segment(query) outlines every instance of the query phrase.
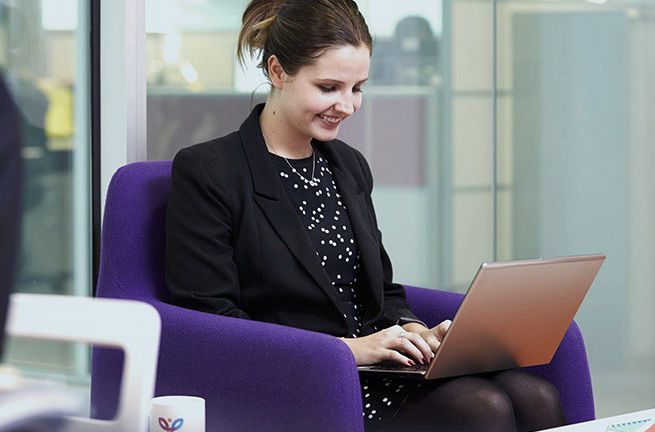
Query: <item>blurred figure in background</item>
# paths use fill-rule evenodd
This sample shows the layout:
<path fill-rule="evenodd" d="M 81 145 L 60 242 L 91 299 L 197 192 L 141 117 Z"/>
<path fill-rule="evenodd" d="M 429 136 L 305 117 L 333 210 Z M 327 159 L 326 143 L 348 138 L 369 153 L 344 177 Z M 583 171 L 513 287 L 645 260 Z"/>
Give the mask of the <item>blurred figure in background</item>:
<path fill-rule="evenodd" d="M 14 102 L 5 84 L 2 74 L 0 74 L 0 329 L 3 329 L 6 318 L 8 298 L 14 283 L 16 272 L 16 264 L 19 247 L 21 208 L 22 166 L 19 124 Z M 0 358 L 2 358 L 2 343 L 0 343 Z"/>
<path fill-rule="evenodd" d="M 418 86 L 437 85 L 440 81 L 438 65 L 440 59 L 439 44 L 439 39 L 433 32 L 428 20 L 419 16 L 406 16 L 397 22 L 394 33 L 391 37 L 377 39 L 375 47 L 376 55 L 371 58 L 370 80 L 373 85 Z"/>

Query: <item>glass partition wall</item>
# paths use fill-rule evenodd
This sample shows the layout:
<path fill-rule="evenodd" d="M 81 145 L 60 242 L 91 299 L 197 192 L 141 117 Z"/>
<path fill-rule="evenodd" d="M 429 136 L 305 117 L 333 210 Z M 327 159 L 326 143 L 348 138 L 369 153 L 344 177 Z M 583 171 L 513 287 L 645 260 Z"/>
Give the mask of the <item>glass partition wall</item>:
<path fill-rule="evenodd" d="M 16 291 L 28 293 L 70 295 L 91 295 L 90 197 L 90 164 L 89 113 L 90 99 L 88 85 L 89 65 L 87 3 L 79 0 L 0 0 L 0 71 L 18 107 L 22 134 L 22 159 L 24 167 L 23 215 Z M 9 340 L 4 360 L 26 371 L 47 375 L 79 384 L 88 382 L 88 350 L 84 347 L 66 344 L 24 340 Z"/>
<path fill-rule="evenodd" d="M 599 417 L 655 407 L 655 271 L 652 264 L 655 259 L 655 175 L 652 168 L 655 163 L 655 85 L 651 79 L 655 74 L 655 51 L 651 47 L 655 41 L 655 3 L 650 1 L 558 1 L 498 0 L 497 7 L 497 176 L 496 180 L 498 257 L 504 259 L 602 252 L 608 256 L 605 264 L 576 317 L 586 340 Z"/>
<path fill-rule="evenodd" d="M 655 40 L 655 4 L 651 1 L 454 0 L 434 1 L 357 0 L 376 41 L 362 109 L 343 125 L 340 138 L 362 151 L 371 165 L 375 180 L 374 199 L 385 244 L 394 264 L 396 281 L 464 293 L 480 262 L 599 252 L 608 254 L 606 263 L 576 318 L 586 338 L 599 417 L 655 406 L 655 298 L 653 261 L 655 257 L 655 197 L 649 187 L 654 183 L 655 87 L 647 78 L 655 75 Z M 171 159 L 179 148 L 235 131 L 255 103 L 265 100 L 267 88 L 263 75 L 252 64 L 243 71 L 236 62 L 235 47 L 245 0 L 219 1 L 166 0 L 146 3 L 148 66 L 148 159 Z"/>

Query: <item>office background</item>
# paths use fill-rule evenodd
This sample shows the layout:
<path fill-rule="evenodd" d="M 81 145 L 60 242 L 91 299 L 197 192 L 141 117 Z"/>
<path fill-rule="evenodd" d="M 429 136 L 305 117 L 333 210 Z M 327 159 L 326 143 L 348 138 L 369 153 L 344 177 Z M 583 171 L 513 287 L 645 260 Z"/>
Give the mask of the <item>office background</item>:
<path fill-rule="evenodd" d="M 377 42 L 361 111 L 342 126 L 341 138 L 360 149 L 370 161 L 376 183 L 374 198 L 384 240 L 393 262 L 397 282 L 464 293 L 480 262 L 599 252 L 607 253 L 607 261 L 576 318 L 586 339 L 599 418 L 655 406 L 655 197 L 655 83 L 655 50 L 655 1 L 450 0 L 358 0 Z M 101 82 L 100 112 L 91 109 L 89 33 L 92 1 L 83 0 L 0 0 L 0 67 L 5 73 L 22 115 L 26 185 L 18 291 L 88 296 L 92 294 L 94 224 L 91 180 L 100 177 L 100 199 L 115 168 L 129 161 L 171 159 L 177 149 L 236 129 L 253 104 L 265 99 L 264 77 L 251 65 L 244 71 L 236 64 L 235 45 L 245 0 L 94 0 L 100 12 Z M 84 391 L 89 381 L 88 347 L 12 339 L 6 359 L 32 376 L 57 380 Z M 92 122 L 100 119 L 100 172 L 92 171 Z"/>

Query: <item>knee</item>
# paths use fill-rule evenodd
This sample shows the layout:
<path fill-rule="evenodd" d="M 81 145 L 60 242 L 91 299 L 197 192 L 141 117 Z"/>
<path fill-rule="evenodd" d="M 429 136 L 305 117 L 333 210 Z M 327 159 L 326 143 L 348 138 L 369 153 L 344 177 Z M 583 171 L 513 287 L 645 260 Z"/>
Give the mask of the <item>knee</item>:
<path fill-rule="evenodd" d="M 501 387 L 489 384 L 481 386 L 468 396 L 467 404 L 469 408 L 468 414 L 483 420 L 490 421 L 495 424 L 494 418 L 499 423 L 507 422 L 513 423 L 514 414 L 513 407 L 511 400 L 507 394 Z"/>
<path fill-rule="evenodd" d="M 465 377 L 457 380 L 458 394 L 449 401 L 447 408 L 451 419 L 459 418 L 462 424 L 468 425 L 461 430 L 514 431 L 515 420 L 513 406 L 511 400 L 502 387 L 488 380 L 472 377 Z M 456 427 L 452 430 L 460 430 Z"/>
<path fill-rule="evenodd" d="M 555 385 L 550 382 L 545 380 L 542 380 L 533 384 L 533 391 L 531 397 L 531 403 L 534 406 L 540 406 L 556 412 L 561 411 L 561 402 L 559 392 Z"/>
<path fill-rule="evenodd" d="M 461 377 L 438 386 L 427 386 L 419 390 L 409 397 L 399 413 L 393 424 L 398 428 L 390 430 L 420 430 L 459 431 L 511 432 L 516 430 L 515 416 L 511 400 L 503 388 L 491 381 L 475 377 Z"/>

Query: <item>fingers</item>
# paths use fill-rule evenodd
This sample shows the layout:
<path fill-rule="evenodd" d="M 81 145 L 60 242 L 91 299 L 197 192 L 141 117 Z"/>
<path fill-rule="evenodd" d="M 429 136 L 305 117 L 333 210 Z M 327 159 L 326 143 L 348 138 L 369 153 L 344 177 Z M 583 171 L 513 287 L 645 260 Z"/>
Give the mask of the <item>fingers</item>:
<path fill-rule="evenodd" d="M 424 359 L 424 354 L 420 351 L 415 344 L 415 339 L 416 334 L 408 332 L 404 333 L 402 338 L 399 337 L 395 343 L 395 349 L 400 352 L 411 358 L 416 362 L 421 364 L 425 363 L 423 359 Z"/>
<path fill-rule="evenodd" d="M 452 323 L 452 321 L 450 320 L 446 320 L 441 323 L 435 327 L 435 331 L 436 335 L 440 342 L 444 338 L 446 333 L 450 327 Z"/>
<path fill-rule="evenodd" d="M 430 346 L 433 352 L 436 352 L 452 323 L 452 320 L 446 320 L 424 333 L 422 335 L 426 341 Z"/>
<path fill-rule="evenodd" d="M 396 325 L 388 329 L 386 333 L 387 339 L 385 344 L 386 348 L 398 352 L 420 364 L 425 364 L 432 358 L 432 352 L 430 347 L 419 334 L 403 330 L 402 327 Z"/>
<path fill-rule="evenodd" d="M 441 343 L 439 339 L 432 330 L 429 330 L 421 334 L 423 338 L 429 346 L 431 351 L 431 357 L 434 356 L 434 352 L 438 349 Z"/>
<path fill-rule="evenodd" d="M 411 345 L 406 348 L 410 350 L 405 352 L 409 353 L 419 364 L 424 364 L 429 362 L 433 355 L 432 349 L 428 343 L 419 334 L 411 332 L 406 332 L 402 339 L 406 339 Z"/>
<path fill-rule="evenodd" d="M 394 350 L 390 350 L 389 353 L 389 360 L 408 366 L 415 366 L 415 361 L 407 357 L 399 352 Z"/>

